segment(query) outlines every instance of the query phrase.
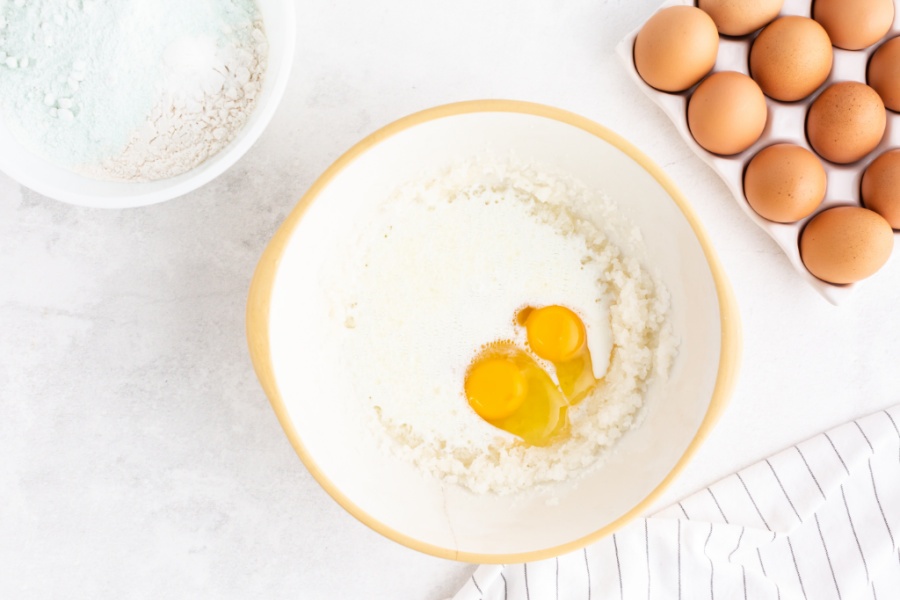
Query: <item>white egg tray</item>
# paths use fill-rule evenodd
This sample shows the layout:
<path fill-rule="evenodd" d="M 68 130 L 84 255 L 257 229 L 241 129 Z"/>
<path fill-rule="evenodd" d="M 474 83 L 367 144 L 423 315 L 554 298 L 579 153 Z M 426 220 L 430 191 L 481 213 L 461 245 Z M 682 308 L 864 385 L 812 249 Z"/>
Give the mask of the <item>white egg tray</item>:
<path fill-rule="evenodd" d="M 683 138 L 693 151 L 720 175 L 747 216 L 771 236 L 783 250 L 798 273 L 829 302 L 837 305 L 849 299 L 860 284 L 836 285 L 822 281 L 808 272 L 800 258 L 799 237 L 804 226 L 816 214 L 828 208 L 841 205 L 861 205 L 860 192 L 862 175 L 869 163 L 890 148 L 900 147 L 900 115 L 888 110 L 886 132 L 879 146 L 871 153 L 859 161 L 846 165 L 838 165 L 822 159 L 827 175 L 827 190 L 825 199 L 813 215 L 796 223 L 782 224 L 769 221 L 759 216 L 746 201 L 743 190 L 743 176 L 747 163 L 762 149 L 775 143 L 790 142 L 812 150 L 806 136 L 805 123 L 810 104 L 830 84 L 840 81 L 854 81 L 866 83 L 866 69 L 870 57 L 883 42 L 900 34 L 900 19 L 895 17 L 894 24 L 883 40 L 864 50 L 850 51 L 834 48 L 833 69 L 826 82 L 808 98 L 792 103 L 780 102 L 767 97 L 768 117 L 764 133 L 758 141 L 742 153 L 727 157 L 710 153 L 697 144 L 690 132 L 687 122 L 687 105 L 694 88 L 678 93 L 664 93 L 644 83 L 633 64 L 633 47 L 640 27 L 629 34 L 617 47 L 617 52 L 637 85 L 668 115 Z M 736 71 L 749 75 L 749 54 L 752 43 L 758 32 L 740 38 L 720 36 L 718 55 L 713 71 Z M 811 17 L 812 3 L 808 0 L 786 0 L 780 16 L 793 15 Z M 670 0 L 659 7 L 694 4 L 692 0 Z M 896 13 L 900 17 L 900 0 L 895 0 Z M 872 277 L 885 276 L 886 266 Z M 900 253 L 900 242 L 895 245 L 895 254 Z M 900 241 L 895 231 L 895 241 Z"/>

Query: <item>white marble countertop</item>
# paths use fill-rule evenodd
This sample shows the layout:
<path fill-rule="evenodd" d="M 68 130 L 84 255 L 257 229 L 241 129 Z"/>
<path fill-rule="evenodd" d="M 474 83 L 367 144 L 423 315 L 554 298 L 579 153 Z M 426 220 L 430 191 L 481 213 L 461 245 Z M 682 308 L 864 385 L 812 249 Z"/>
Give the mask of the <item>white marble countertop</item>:
<path fill-rule="evenodd" d="M 346 2 L 299 1 L 297 63 L 285 102 L 259 143 L 228 173 L 195 193 L 163 205 L 124 211 L 83 210 L 43 198 L 0 176 L 0 598 L 375 598 L 439 600 L 452 595 L 473 567 L 424 556 L 380 537 L 350 517 L 319 488 L 294 454 L 252 372 L 244 341 L 244 302 L 252 271 L 269 237 L 306 188 L 329 163 L 362 136 L 410 112 L 455 100 L 502 97 L 549 103 L 580 113 L 622 133 L 661 165 L 691 199 L 715 242 L 739 299 L 745 331 L 744 367 L 731 406 L 701 452 L 667 495 L 664 503 L 815 432 L 900 401 L 900 317 L 900 259 L 896 258 L 845 307 L 831 307 L 797 277 L 776 245 L 744 216 L 721 181 L 683 143 L 662 113 L 630 83 L 612 50 L 619 39 L 654 11 L 659 0 L 494 0 Z"/>

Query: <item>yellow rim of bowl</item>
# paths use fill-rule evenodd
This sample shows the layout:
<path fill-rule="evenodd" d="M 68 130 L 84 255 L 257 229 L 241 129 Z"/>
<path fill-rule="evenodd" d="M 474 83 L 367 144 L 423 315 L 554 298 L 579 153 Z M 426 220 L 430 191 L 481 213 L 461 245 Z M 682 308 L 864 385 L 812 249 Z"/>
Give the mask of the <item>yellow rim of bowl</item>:
<path fill-rule="evenodd" d="M 577 550 L 614 532 L 642 514 L 660 497 L 686 465 L 708 435 L 724 409 L 736 383 L 741 351 L 741 329 L 738 308 L 728 280 L 706 232 L 687 200 L 662 169 L 624 138 L 591 120 L 558 108 L 528 102 L 505 100 L 476 100 L 443 105 L 412 114 L 390 124 L 361 140 L 332 164 L 314 183 L 281 225 L 264 252 L 254 274 L 249 293 L 246 319 L 249 350 L 255 371 L 286 434 L 298 455 L 312 475 L 331 497 L 359 521 L 388 538 L 415 550 L 446 559 L 478 563 L 511 563 L 541 560 Z M 271 292 L 283 251 L 306 210 L 329 183 L 344 169 L 361 155 L 389 137 L 426 122 L 451 116 L 483 112 L 502 112 L 527 114 L 555 120 L 583 130 L 600 138 L 622 151 L 646 170 L 666 191 L 679 208 L 691 226 L 704 252 L 716 286 L 721 318 L 721 351 L 716 383 L 707 412 L 695 436 L 677 463 L 655 489 L 629 511 L 597 531 L 565 544 L 526 552 L 507 554 L 488 554 L 462 551 L 426 543 L 396 530 L 370 516 L 338 489 L 318 466 L 297 434 L 276 385 L 270 354 L 268 329 Z"/>

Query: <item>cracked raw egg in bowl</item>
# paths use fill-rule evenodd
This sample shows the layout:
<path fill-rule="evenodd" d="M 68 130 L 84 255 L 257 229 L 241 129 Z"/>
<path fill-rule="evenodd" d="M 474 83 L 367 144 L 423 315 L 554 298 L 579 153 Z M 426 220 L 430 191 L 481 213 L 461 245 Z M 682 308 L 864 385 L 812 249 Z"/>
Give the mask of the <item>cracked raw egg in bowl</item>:
<path fill-rule="evenodd" d="M 511 342 L 498 341 L 487 345 L 467 370 L 464 385 L 467 401 L 480 418 L 530 444 L 542 446 L 552 444 L 555 439 L 566 434 L 568 427 L 568 409 L 576 405 L 599 383 L 593 367 L 584 323 L 576 313 L 563 306 L 551 305 L 539 308 L 527 307 L 517 313 L 516 322 L 525 327 L 528 344 L 527 351 Z M 549 369 L 540 364 L 539 359 L 553 366 Z"/>

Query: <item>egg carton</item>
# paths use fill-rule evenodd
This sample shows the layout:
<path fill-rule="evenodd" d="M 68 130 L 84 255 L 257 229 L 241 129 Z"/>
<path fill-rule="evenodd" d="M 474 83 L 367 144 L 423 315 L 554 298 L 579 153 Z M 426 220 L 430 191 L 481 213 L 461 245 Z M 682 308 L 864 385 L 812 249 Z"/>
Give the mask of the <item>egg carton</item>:
<path fill-rule="evenodd" d="M 807 139 L 805 126 L 807 113 L 812 102 L 827 86 L 840 81 L 854 81 L 866 83 L 866 69 L 870 57 L 883 42 L 900 34 L 900 0 L 895 0 L 896 16 L 891 29 L 883 40 L 864 50 L 854 51 L 833 48 L 834 57 L 832 70 L 826 82 L 807 98 L 796 102 L 782 102 L 766 97 L 768 116 L 765 130 L 758 141 L 741 153 L 726 157 L 711 153 L 699 146 L 690 132 L 687 122 L 687 105 L 694 88 L 678 93 L 666 93 L 652 88 L 640 77 L 634 65 L 633 50 L 636 37 L 643 24 L 628 35 L 617 47 L 617 52 L 635 82 L 669 117 L 685 141 L 695 153 L 719 174 L 744 212 L 780 246 L 800 276 L 831 303 L 837 305 L 848 300 L 862 283 L 839 285 L 827 283 L 810 274 L 800 258 L 799 238 L 803 228 L 816 214 L 834 206 L 861 205 L 860 191 L 862 175 L 869 164 L 886 150 L 900 146 L 900 115 L 888 110 L 885 135 L 876 149 L 861 160 L 847 165 L 839 165 L 821 159 L 827 174 L 827 197 L 812 215 L 796 223 L 784 224 L 768 221 L 757 214 L 746 201 L 743 190 L 743 174 L 748 163 L 760 150 L 773 144 L 786 142 L 795 144 L 814 152 Z M 734 71 L 749 75 L 749 52 L 758 31 L 746 36 L 738 37 L 720 36 L 719 49 L 713 72 Z M 791 15 L 812 17 L 812 3 L 808 0 L 786 0 L 779 17 Z M 659 7 L 695 5 L 691 0 L 670 0 Z M 895 252 L 900 252 L 900 244 L 895 244 Z M 883 269 L 873 277 L 883 275 Z"/>

